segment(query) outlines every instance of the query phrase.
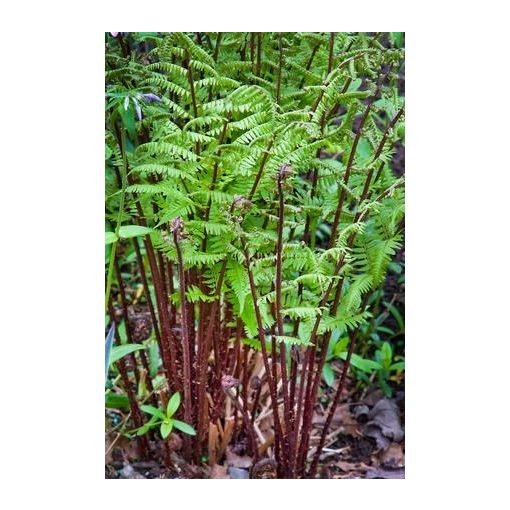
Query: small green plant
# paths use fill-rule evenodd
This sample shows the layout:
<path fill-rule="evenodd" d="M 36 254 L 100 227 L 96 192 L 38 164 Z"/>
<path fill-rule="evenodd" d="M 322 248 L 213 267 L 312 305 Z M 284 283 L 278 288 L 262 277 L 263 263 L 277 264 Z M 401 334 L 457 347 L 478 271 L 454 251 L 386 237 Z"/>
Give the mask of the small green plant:
<path fill-rule="evenodd" d="M 161 436 L 165 440 L 170 434 L 174 427 L 179 430 L 189 435 L 194 436 L 196 435 L 196 431 L 189 424 L 173 418 L 180 405 L 181 401 L 180 393 L 176 392 L 172 396 L 169 401 L 166 408 L 166 412 L 159 408 L 149 405 L 142 405 L 140 409 L 151 416 L 150 420 L 143 426 L 137 430 L 137 435 L 140 436 L 145 434 L 150 430 L 159 426 Z"/>
<path fill-rule="evenodd" d="M 375 362 L 379 365 L 377 369 L 377 376 L 379 384 L 384 393 L 388 397 L 392 397 L 393 392 L 388 383 L 392 373 L 404 370 L 405 368 L 405 361 L 394 361 L 393 351 L 390 343 L 384 342 L 379 350 L 376 351 L 375 356 Z"/>
<path fill-rule="evenodd" d="M 401 371 L 405 369 L 405 361 L 397 361 L 400 356 L 394 358 L 393 350 L 390 342 L 383 342 L 380 348 L 376 350 L 374 359 L 365 358 L 357 354 L 353 353 L 350 362 L 355 371 L 358 380 L 368 384 L 373 376 L 377 377 L 377 381 L 385 396 L 391 397 L 393 392 L 388 382 L 391 378 L 393 373 Z M 334 385 L 335 375 L 331 363 L 335 359 L 346 360 L 348 353 L 348 346 L 349 340 L 346 336 L 336 340 L 329 352 L 323 370 L 323 377 L 327 385 L 331 387 Z"/>

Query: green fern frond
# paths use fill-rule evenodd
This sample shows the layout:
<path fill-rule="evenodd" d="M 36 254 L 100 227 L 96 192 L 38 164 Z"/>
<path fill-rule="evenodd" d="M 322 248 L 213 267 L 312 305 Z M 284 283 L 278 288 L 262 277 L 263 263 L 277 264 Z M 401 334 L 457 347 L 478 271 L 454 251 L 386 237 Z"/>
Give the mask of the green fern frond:
<path fill-rule="evenodd" d="M 186 297 L 188 301 L 192 303 L 199 302 L 211 302 L 215 301 L 215 297 L 207 295 L 200 290 L 200 288 L 195 285 L 187 286 L 186 293 Z"/>
<path fill-rule="evenodd" d="M 288 316 L 293 319 L 299 318 L 302 319 L 311 319 L 316 318 L 317 315 L 321 315 L 322 311 L 320 308 L 312 307 L 293 307 L 291 308 L 286 308 L 282 309 L 282 314 Z"/>
<path fill-rule="evenodd" d="M 308 340 L 302 339 L 297 337 L 283 336 L 276 336 L 276 341 L 285 343 L 287 345 L 294 345 L 307 346 L 314 345 Z"/>
<path fill-rule="evenodd" d="M 170 177 L 190 180 L 194 181 L 195 180 L 192 176 L 185 172 L 177 168 L 162 164 L 153 163 L 149 163 L 136 166 L 131 171 L 133 174 L 145 177 L 152 175 L 159 175 L 163 176 L 167 178 Z"/>
<path fill-rule="evenodd" d="M 167 142 L 163 142 L 149 142 L 139 146 L 136 150 L 141 153 L 147 153 L 154 156 L 160 155 L 181 158 L 186 161 L 197 161 L 198 159 L 197 155 L 191 151 L 176 144 Z"/>

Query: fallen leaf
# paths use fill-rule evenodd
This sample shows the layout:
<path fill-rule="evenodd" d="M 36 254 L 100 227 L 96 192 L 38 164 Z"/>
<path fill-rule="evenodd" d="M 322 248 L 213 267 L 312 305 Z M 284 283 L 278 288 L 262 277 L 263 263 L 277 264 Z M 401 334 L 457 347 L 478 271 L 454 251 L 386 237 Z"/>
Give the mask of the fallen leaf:
<path fill-rule="evenodd" d="M 402 469 L 391 470 L 381 469 L 372 469 L 367 472 L 366 477 L 368 479 L 374 479 L 378 478 L 387 479 L 405 479 L 405 471 L 402 467 Z"/>
<path fill-rule="evenodd" d="M 345 472 L 357 471 L 366 472 L 369 468 L 370 467 L 361 462 L 357 463 L 353 463 L 344 461 L 338 461 L 334 463 L 338 468 Z"/>
<path fill-rule="evenodd" d="M 392 401 L 384 398 L 379 401 L 372 409 L 369 414 L 369 420 L 365 425 L 363 431 L 365 436 L 375 438 L 378 448 L 387 448 L 391 442 L 400 442 L 405 435 L 401 426 L 398 406 Z"/>
<path fill-rule="evenodd" d="M 334 413 L 329 432 L 330 434 L 335 432 L 357 437 L 361 436 L 360 425 L 350 413 L 349 404 L 343 404 L 345 405 L 338 406 Z M 327 411 L 324 415 L 314 414 L 313 425 L 322 431 L 322 430 L 327 418 Z"/>
<path fill-rule="evenodd" d="M 366 405 L 359 405 L 354 407 L 353 413 L 357 421 L 361 423 L 366 423 L 368 420 L 369 411 L 369 407 Z"/>
<path fill-rule="evenodd" d="M 227 472 L 227 467 L 218 464 L 214 464 L 211 469 L 210 478 L 213 479 L 228 479 L 230 478 Z"/>
<path fill-rule="evenodd" d="M 338 427 L 342 423 L 343 423 L 346 417 L 350 416 L 349 407 L 348 403 L 343 405 L 339 405 L 336 409 L 332 419 L 331 426 L 333 428 Z M 326 421 L 329 411 L 326 411 L 326 413 L 322 415 L 315 413 L 312 421 L 313 425 L 324 425 Z"/>
<path fill-rule="evenodd" d="M 261 432 L 272 431 L 273 429 L 273 418 L 272 414 L 267 416 L 261 420 L 257 422 L 258 427 Z"/>
<path fill-rule="evenodd" d="M 402 445 L 395 443 L 391 443 L 388 447 L 381 451 L 379 458 L 381 463 L 384 467 L 395 468 L 399 468 L 404 467 L 405 463 L 405 459 L 403 451 Z"/>
<path fill-rule="evenodd" d="M 353 437 L 358 437 L 362 435 L 360 431 L 360 425 L 351 415 L 347 415 L 341 425 L 342 431 L 344 434 L 349 435 Z"/>
<path fill-rule="evenodd" d="M 379 388 L 375 388 L 367 394 L 365 398 L 363 399 L 363 403 L 370 407 L 376 405 L 380 400 L 384 398 L 384 394 L 382 390 Z"/>

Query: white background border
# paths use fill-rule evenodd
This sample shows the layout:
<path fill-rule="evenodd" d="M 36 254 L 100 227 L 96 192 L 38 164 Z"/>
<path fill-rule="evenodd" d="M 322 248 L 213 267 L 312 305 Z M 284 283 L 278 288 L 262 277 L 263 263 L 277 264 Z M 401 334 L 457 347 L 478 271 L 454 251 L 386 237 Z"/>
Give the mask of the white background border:
<path fill-rule="evenodd" d="M 500 2 L 350 2 L 223 2 L 211 0 L 207 2 L 110 2 L 99 7 L 71 2 L 18 3 L 6 9 L 2 24 L 2 159 L 0 176 L 2 232 L 2 419 L 2 454 L 0 462 L 4 508 L 187 508 L 374 508 L 381 509 L 473 506 L 502 507 L 508 450 L 506 411 L 508 348 L 508 146 L 508 35 Z M 125 482 L 104 480 L 103 391 L 103 136 L 104 30 L 286 30 L 353 30 L 406 31 L 406 156 L 407 162 L 406 269 L 406 480 L 351 481 L 347 480 L 247 482 L 201 480 Z"/>

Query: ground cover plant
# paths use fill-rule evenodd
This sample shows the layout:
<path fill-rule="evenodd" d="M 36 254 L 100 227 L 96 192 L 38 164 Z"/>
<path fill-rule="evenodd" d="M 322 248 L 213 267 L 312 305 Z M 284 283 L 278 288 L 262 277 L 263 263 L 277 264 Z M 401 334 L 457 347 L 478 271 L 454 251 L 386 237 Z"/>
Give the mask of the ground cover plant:
<path fill-rule="evenodd" d="M 116 477 L 115 462 L 126 472 L 126 457 L 135 458 L 143 469 L 158 466 L 160 477 L 314 478 L 327 475 L 332 443 L 342 437 L 336 453 L 359 444 L 361 423 L 373 446 L 386 454 L 403 440 L 400 424 L 380 423 L 381 414 L 399 420 L 394 396 L 402 390 L 404 377 L 403 320 L 399 293 L 403 286 L 404 176 L 394 168 L 395 152 L 404 142 L 404 98 L 400 90 L 404 62 L 403 33 L 110 33 L 106 34 L 105 186 L 106 202 L 106 381 L 107 475 Z M 365 397 L 374 395 L 376 389 L 380 398 L 368 405 Z M 357 429 L 351 436 L 345 434 L 347 424 Z"/>

